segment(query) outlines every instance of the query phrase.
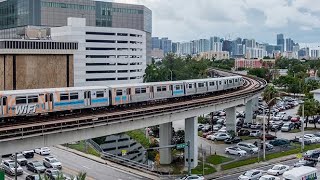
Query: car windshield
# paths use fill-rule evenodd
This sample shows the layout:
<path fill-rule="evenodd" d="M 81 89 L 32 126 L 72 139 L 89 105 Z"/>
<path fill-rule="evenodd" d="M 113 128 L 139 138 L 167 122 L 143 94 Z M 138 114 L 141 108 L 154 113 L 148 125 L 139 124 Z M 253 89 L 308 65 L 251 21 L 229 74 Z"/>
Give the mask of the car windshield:
<path fill-rule="evenodd" d="M 271 169 L 274 170 L 280 170 L 280 166 L 275 166 Z"/>
<path fill-rule="evenodd" d="M 249 147 L 254 148 L 257 146 L 251 145 L 253 144 L 248 144 Z"/>
<path fill-rule="evenodd" d="M 9 164 L 10 168 L 15 168 L 16 167 L 14 163 L 11 163 Z M 17 167 L 19 167 L 18 164 Z"/>
<path fill-rule="evenodd" d="M 39 162 L 33 162 L 34 166 L 35 167 L 39 167 L 43 165 Z"/>
<path fill-rule="evenodd" d="M 250 177 L 252 174 L 252 172 L 248 171 L 246 172 L 242 175 Z"/>
<path fill-rule="evenodd" d="M 51 161 L 49 162 L 54 163 L 59 162 L 57 159 L 54 158 L 49 160 Z"/>

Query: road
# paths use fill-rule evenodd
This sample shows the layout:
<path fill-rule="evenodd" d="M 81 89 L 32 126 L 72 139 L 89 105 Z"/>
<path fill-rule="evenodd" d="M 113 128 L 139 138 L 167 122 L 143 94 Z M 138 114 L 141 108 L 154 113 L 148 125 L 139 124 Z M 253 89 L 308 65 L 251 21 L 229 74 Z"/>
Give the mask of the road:
<path fill-rule="evenodd" d="M 87 180 L 109 180 L 107 179 L 114 180 L 140 180 L 145 178 L 136 175 L 129 172 L 126 172 L 107 165 L 102 164 L 97 162 L 80 156 L 70 152 L 53 147 L 50 147 L 51 151 L 51 155 L 57 158 L 61 162 L 63 167 L 62 172 L 67 175 L 71 175 L 75 176 L 80 172 L 87 172 Z M 24 174 L 18 177 L 18 180 L 25 180 L 26 176 L 33 173 L 27 170 L 24 165 Z M 28 161 L 37 160 L 41 162 L 44 157 L 36 154 L 33 159 L 28 159 Z M 6 180 L 12 180 L 15 178 L 10 176 L 6 176 Z"/>

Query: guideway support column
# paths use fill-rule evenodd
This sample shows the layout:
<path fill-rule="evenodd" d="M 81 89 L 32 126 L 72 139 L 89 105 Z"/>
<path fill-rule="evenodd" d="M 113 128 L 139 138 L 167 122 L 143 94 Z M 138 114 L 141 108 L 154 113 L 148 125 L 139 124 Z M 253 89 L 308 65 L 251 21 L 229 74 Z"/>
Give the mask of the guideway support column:
<path fill-rule="evenodd" d="M 191 164 L 191 168 L 195 168 L 198 164 L 198 138 L 197 119 L 196 117 L 193 117 L 185 119 L 185 140 L 186 144 L 189 140 L 190 142 L 190 152 L 188 152 L 188 147 L 185 147 L 184 156 L 185 162 L 185 166 L 188 167 L 188 153 L 190 153 Z"/>
<path fill-rule="evenodd" d="M 167 146 L 173 144 L 171 143 L 172 137 L 172 122 L 168 122 L 170 123 L 161 124 L 160 127 L 159 131 L 160 143 L 160 147 Z M 160 164 L 167 165 L 167 164 L 171 164 L 172 160 L 172 152 L 171 148 L 165 148 L 159 150 L 160 156 Z"/>
<path fill-rule="evenodd" d="M 226 111 L 226 129 L 227 131 L 231 131 L 231 130 L 235 132 L 236 132 L 236 108 L 234 107 L 230 107 L 232 108 L 227 108 Z"/>
<path fill-rule="evenodd" d="M 253 104 L 252 100 L 251 100 L 247 101 L 247 102 L 245 106 L 245 122 L 250 123 L 248 122 L 252 122 L 253 114 Z"/>

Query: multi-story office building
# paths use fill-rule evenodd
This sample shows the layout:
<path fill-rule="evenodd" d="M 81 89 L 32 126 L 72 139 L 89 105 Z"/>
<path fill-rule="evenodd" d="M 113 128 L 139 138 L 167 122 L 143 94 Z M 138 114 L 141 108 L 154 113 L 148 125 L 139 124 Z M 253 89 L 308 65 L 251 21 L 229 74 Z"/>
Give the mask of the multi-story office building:
<path fill-rule="evenodd" d="M 157 37 L 152 37 L 152 49 L 160 49 L 160 39 Z"/>
<path fill-rule="evenodd" d="M 143 5 L 136 5 L 101 1 L 87 0 L 0 0 L 0 38 L 4 39 L 21 38 L 19 35 L 21 31 L 23 31 L 25 26 L 57 27 L 67 25 L 67 18 L 70 17 L 86 18 L 86 24 L 89 26 L 105 27 L 124 28 L 134 29 L 144 31 L 146 34 L 145 38 L 146 38 L 145 48 L 147 52 L 147 61 L 151 63 L 151 44 L 152 22 L 152 11 Z"/>
<path fill-rule="evenodd" d="M 295 45 L 294 41 L 290 38 L 287 38 L 286 41 L 286 51 L 288 51 L 292 52 L 293 50 L 293 46 Z"/>
<path fill-rule="evenodd" d="M 284 50 L 285 41 L 284 40 L 284 35 L 282 34 L 277 34 L 277 45 L 281 47 L 280 51 L 283 52 Z"/>
<path fill-rule="evenodd" d="M 160 41 L 160 50 L 161 48 L 164 52 L 164 54 L 166 54 L 170 52 L 172 52 L 172 41 L 170 40 L 166 37 L 165 38 L 161 38 Z"/>
<path fill-rule="evenodd" d="M 312 59 L 316 59 L 320 57 L 320 50 L 318 49 L 312 49 L 310 55 L 310 56 Z"/>
<path fill-rule="evenodd" d="M 86 20 L 83 18 L 68 18 L 68 26 L 58 27 L 52 28 L 51 31 L 52 39 L 57 40 L 61 40 L 78 41 L 79 44 L 78 51 L 75 52 L 74 57 L 75 61 L 77 61 L 74 65 L 74 82 L 75 86 L 109 85 L 114 84 L 139 83 L 143 82 L 143 76 L 146 66 L 146 32 L 140 30 L 125 28 L 118 28 L 102 27 L 86 26 Z"/>

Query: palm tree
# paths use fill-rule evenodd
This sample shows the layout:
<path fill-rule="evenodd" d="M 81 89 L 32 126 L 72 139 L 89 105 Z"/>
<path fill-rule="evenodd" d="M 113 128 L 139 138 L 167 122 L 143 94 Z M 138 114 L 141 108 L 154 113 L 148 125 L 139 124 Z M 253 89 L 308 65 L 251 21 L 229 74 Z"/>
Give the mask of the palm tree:
<path fill-rule="evenodd" d="M 267 104 L 269 111 L 267 122 L 267 127 L 266 131 L 267 133 L 269 132 L 270 120 L 271 110 L 272 106 L 276 104 L 276 98 L 279 97 L 279 93 L 275 88 L 273 85 L 268 85 L 264 92 L 263 93 L 263 98 L 264 100 Z"/>

